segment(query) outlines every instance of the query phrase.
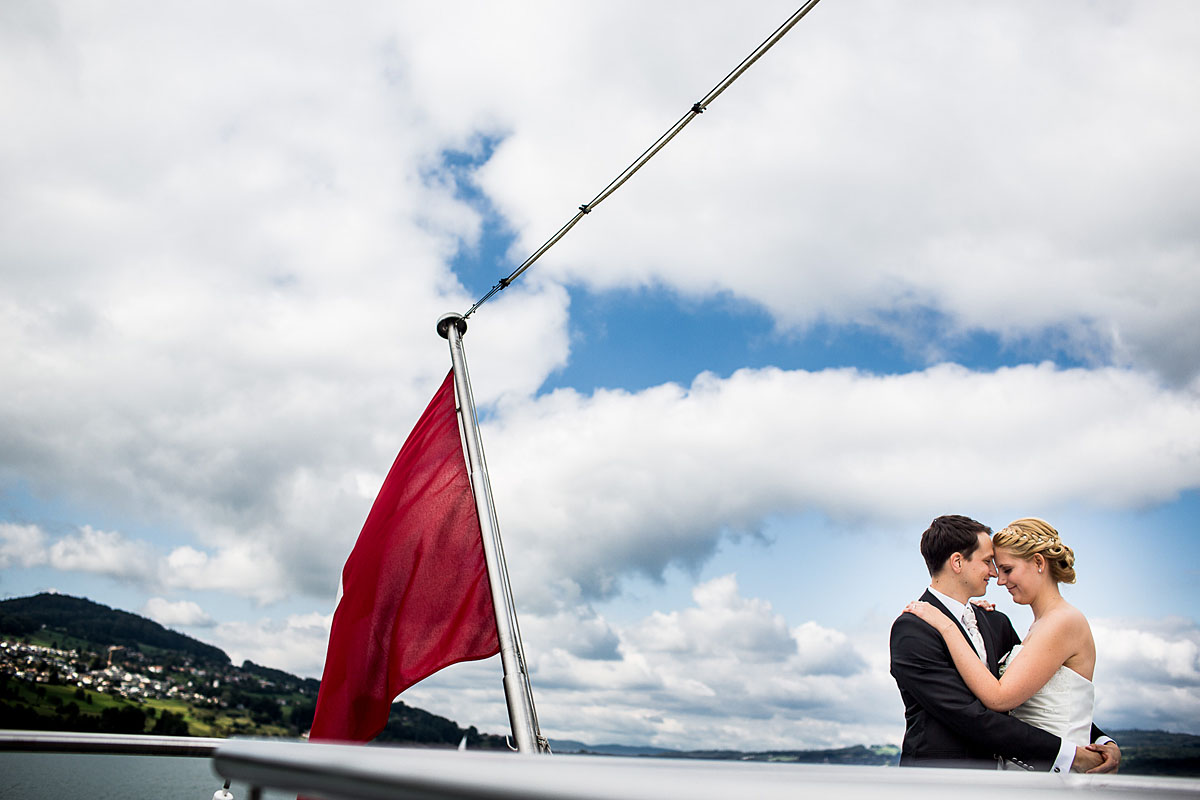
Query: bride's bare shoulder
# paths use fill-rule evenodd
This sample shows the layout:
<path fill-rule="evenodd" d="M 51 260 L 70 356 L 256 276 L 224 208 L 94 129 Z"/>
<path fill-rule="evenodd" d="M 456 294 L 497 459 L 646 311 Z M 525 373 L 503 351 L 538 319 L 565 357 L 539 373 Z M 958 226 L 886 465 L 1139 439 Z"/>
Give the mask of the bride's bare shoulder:
<path fill-rule="evenodd" d="M 1088 627 L 1088 622 L 1085 614 L 1073 605 L 1067 602 L 1063 602 L 1055 611 L 1062 616 L 1063 620 L 1069 624 Z"/>
<path fill-rule="evenodd" d="M 1090 635 L 1090 626 L 1085 615 L 1078 609 L 1066 602 L 1048 611 L 1031 626 L 1029 633 L 1031 637 L 1036 633 L 1039 637 L 1044 636 L 1057 638 Z"/>

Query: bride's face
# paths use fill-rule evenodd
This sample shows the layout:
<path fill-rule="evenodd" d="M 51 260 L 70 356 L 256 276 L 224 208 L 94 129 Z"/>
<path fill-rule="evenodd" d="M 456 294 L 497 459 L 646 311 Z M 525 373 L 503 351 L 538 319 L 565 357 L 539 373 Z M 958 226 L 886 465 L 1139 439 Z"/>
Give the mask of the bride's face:
<path fill-rule="evenodd" d="M 994 558 L 998 576 L 998 584 L 1007 588 L 1014 602 L 1021 604 L 1030 604 L 1043 583 L 1043 575 L 1038 573 L 1038 567 L 1034 561 L 1021 558 L 1004 548 L 996 548 Z"/>

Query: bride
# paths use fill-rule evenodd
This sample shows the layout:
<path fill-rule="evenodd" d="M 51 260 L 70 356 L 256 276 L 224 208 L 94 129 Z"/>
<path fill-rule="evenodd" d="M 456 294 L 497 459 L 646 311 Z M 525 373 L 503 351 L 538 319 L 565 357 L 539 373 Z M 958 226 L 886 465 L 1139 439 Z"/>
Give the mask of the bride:
<path fill-rule="evenodd" d="M 1077 745 L 1086 746 L 1090 741 L 1094 700 L 1093 674 L 1096 660 L 1095 644 L 1087 618 L 1060 595 L 1059 583 L 1075 583 L 1074 552 L 1061 542 L 1058 532 L 1042 519 L 1025 518 L 1013 522 L 993 536 L 994 560 L 999 585 L 1007 587 L 1015 603 L 1030 606 L 1035 617 L 1022 646 L 1018 645 L 1002 660 L 999 680 L 994 676 L 950 618 L 926 602 L 916 601 L 905 608 L 939 630 L 965 683 L 988 709 L 1006 711 L 1030 724 L 1056 734 Z"/>

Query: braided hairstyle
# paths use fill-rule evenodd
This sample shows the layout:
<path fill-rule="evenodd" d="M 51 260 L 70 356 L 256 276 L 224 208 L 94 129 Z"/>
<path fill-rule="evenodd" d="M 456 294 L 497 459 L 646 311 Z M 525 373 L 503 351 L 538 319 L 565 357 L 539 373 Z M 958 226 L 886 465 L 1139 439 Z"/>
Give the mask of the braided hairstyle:
<path fill-rule="evenodd" d="M 1073 551 L 1061 542 L 1058 532 L 1045 521 L 1037 518 L 1024 518 L 1015 521 L 996 533 L 993 540 L 994 547 L 1009 550 L 1019 557 L 1031 561 L 1035 554 L 1041 554 L 1049 567 L 1051 577 L 1058 582 L 1071 584 L 1076 582 Z"/>

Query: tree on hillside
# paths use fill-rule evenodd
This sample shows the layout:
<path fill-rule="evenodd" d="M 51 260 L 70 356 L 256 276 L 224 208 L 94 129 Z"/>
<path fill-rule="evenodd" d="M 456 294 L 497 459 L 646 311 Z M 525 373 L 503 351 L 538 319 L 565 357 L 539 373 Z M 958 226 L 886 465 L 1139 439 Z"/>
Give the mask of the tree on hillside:
<path fill-rule="evenodd" d="M 128 705 L 105 708 L 100 716 L 101 727 L 103 731 L 114 733 L 128 733 L 139 734 L 144 732 L 146 723 L 145 714 L 138 708 Z"/>
<path fill-rule="evenodd" d="M 14 637 L 22 637 L 35 632 L 41 628 L 40 624 L 27 615 L 8 613 L 0 611 L 0 632 Z"/>
<path fill-rule="evenodd" d="M 297 735 L 298 735 L 310 729 L 315 715 L 316 702 L 299 704 L 293 707 L 291 712 L 290 725 Z"/>
<path fill-rule="evenodd" d="M 151 733 L 155 734 L 173 736 L 189 736 L 189 731 L 188 724 L 182 715 L 176 714 L 170 711 L 164 710 L 159 717 L 152 729 Z"/>

